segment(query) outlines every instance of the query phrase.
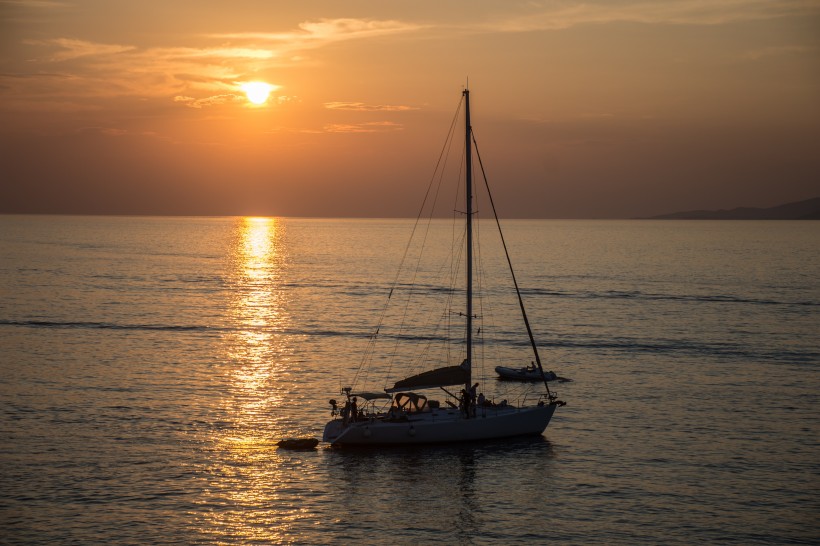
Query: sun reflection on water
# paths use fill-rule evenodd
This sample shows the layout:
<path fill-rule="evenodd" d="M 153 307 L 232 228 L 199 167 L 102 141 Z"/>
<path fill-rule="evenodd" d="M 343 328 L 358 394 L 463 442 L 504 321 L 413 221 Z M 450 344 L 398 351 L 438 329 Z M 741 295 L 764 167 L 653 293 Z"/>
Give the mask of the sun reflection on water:
<path fill-rule="evenodd" d="M 282 419 L 288 417 L 279 412 L 292 389 L 288 367 L 293 353 L 281 334 L 288 324 L 287 297 L 282 285 L 288 258 L 283 246 L 283 228 L 278 218 L 238 218 L 229 258 L 230 301 L 228 311 L 231 326 L 222 346 L 225 380 L 228 387 L 221 402 L 224 424 L 214 427 L 210 442 L 212 447 L 209 467 L 205 469 L 209 484 L 201 503 L 211 507 L 200 531 L 214 538 L 229 536 L 241 542 L 277 543 L 283 541 L 294 521 L 302 517 L 299 512 L 281 502 L 278 488 L 286 472 L 292 472 L 277 453 L 275 443 L 289 427 Z"/>
<path fill-rule="evenodd" d="M 279 402 L 274 386 L 276 368 L 281 366 L 286 347 L 276 336 L 276 331 L 281 331 L 286 321 L 281 283 L 283 256 L 280 250 L 281 237 L 276 218 L 242 218 L 237 231 L 237 238 L 233 254 L 234 299 L 230 309 L 236 334 L 228 353 L 231 363 L 233 394 L 229 401 L 239 413 L 239 424 L 244 425 L 261 417 L 260 411 Z"/>

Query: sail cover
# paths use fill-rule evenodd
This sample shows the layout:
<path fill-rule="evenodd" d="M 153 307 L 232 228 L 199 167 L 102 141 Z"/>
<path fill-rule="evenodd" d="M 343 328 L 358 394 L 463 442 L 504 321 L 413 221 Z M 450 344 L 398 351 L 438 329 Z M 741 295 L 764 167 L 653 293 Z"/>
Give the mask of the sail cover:
<path fill-rule="evenodd" d="M 389 394 L 376 392 L 360 392 L 358 393 L 351 393 L 350 396 L 355 397 L 361 398 L 368 401 L 376 399 L 390 399 L 392 398 Z"/>
<path fill-rule="evenodd" d="M 468 380 L 468 373 L 466 369 L 461 366 L 456 365 L 432 370 L 421 373 L 396 382 L 393 388 L 385 389 L 385 392 L 389 393 L 420 389 L 441 387 L 461 384 L 465 384 Z"/>

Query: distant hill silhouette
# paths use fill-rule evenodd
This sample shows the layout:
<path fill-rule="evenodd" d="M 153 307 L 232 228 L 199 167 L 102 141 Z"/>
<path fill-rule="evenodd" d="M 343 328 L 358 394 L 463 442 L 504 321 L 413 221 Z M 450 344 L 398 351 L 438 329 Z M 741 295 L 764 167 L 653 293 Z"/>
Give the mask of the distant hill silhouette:
<path fill-rule="evenodd" d="M 742 207 L 729 210 L 724 209 L 711 211 L 707 210 L 699 210 L 680 212 L 649 217 L 647 219 L 728 220 L 820 220 L 820 197 L 789 203 L 769 208 L 758 208 Z"/>

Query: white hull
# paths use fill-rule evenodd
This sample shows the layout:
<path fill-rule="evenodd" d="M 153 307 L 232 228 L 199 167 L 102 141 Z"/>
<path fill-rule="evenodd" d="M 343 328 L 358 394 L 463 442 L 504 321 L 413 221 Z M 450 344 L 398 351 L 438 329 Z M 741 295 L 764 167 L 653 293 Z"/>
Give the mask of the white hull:
<path fill-rule="evenodd" d="M 494 439 L 525 435 L 538 435 L 544 432 L 558 405 L 548 405 L 519 408 L 511 407 L 484 407 L 476 408 L 476 416 L 466 419 L 459 410 L 447 409 L 437 409 L 412 415 L 405 421 L 392 421 L 376 418 L 344 425 L 342 419 L 334 419 L 327 424 L 324 431 L 323 441 L 336 445 L 372 445 L 445 443 Z"/>

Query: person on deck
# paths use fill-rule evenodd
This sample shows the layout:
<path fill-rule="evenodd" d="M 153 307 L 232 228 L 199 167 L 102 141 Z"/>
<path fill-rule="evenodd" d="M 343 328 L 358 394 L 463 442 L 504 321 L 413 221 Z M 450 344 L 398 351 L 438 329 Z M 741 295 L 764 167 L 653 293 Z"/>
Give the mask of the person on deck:
<path fill-rule="evenodd" d="M 354 422 L 358 419 L 357 398 L 353 397 L 351 402 L 350 413 L 350 422 Z"/>
<path fill-rule="evenodd" d="M 464 413 L 466 417 L 469 417 L 469 394 L 466 389 L 461 389 L 459 403 L 459 410 Z"/>
<path fill-rule="evenodd" d="M 475 417 L 475 406 L 477 398 L 477 388 L 479 384 L 477 381 L 469 390 L 469 401 L 470 403 L 468 407 L 469 413 L 471 416 Z"/>

